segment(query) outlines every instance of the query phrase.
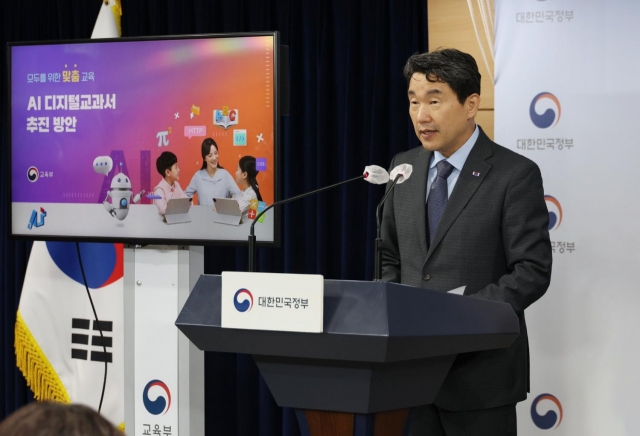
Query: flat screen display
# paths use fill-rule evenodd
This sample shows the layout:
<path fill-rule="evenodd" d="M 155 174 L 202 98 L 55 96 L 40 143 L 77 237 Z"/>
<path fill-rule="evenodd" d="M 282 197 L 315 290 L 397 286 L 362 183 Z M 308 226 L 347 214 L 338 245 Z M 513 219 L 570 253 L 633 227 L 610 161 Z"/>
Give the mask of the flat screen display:
<path fill-rule="evenodd" d="M 24 238 L 191 244 L 202 245 L 218 242 L 246 242 L 250 226 L 257 214 L 276 200 L 276 157 L 278 153 L 278 33 L 205 35 L 156 39 L 118 39 L 9 45 L 9 67 L 11 170 L 11 235 Z M 276 243 L 274 210 L 269 210 L 254 227 L 258 242 Z M 241 218 L 232 220 L 216 210 L 214 198 L 236 198 Z M 191 197 L 191 206 L 177 218 L 172 215 L 175 208 L 166 209 L 169 199 Z"/>

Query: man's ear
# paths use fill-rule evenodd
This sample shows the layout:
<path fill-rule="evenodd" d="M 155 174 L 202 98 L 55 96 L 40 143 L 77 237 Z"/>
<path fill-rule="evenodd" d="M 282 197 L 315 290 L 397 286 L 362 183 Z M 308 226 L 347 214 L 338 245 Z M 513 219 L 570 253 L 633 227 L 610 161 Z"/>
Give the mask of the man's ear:
<path fill-rule="evenodd" d="M 479 109 L 481 100 L 480 95 L 475 93 L 467 97 L 465 104 L 468 113 L 467 115 L 467 119 L 473 119 L 476 115 Z"/>

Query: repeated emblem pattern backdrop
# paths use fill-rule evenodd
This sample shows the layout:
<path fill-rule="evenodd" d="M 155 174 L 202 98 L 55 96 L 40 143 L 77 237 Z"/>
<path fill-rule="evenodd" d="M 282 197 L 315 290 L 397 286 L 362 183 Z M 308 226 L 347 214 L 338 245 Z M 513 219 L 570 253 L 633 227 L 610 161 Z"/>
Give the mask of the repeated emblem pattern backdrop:
<path fill-rule="evenodd" d="M 637 24 L 640 19 L 640 3 L 621 0 L 527 0 L 521 1 L 497 0 L 496 8 L 495 71 L 495 134 L 497 142 L 534 160 L 541 168 L 550 220 L 550 230 L 554 260 L 551 285 L 546 295 L 526 311 L 531 357 L 531 391 L 528 400 L 518 406 L 519 435 L 532 436 L 552 432 L 557 435 L 631 435 L 640 432 L 640 416 L 637 412 L 640 377 L 636 369 L 640 346 L 637 337 L 640 301 L 636 272 L 639 259 L 637 248 L 640 243 L 640 203 L 638 199 L 640 150 L 635 116 L 640 87 L 637 77 L 640 70 L 640 41 Z"/>

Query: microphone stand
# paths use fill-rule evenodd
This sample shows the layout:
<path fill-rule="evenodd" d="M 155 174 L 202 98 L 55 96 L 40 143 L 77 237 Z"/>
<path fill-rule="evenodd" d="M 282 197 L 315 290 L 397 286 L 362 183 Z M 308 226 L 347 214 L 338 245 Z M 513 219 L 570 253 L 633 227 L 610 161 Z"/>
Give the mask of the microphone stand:
<path fill-rule="evenodd" d="M 382 206 L 390 193 L 403 175 L 402 174 L 398 174 L 393 181 L 389 188 L 384 195 L 378 205 L 376 211 L 376 216 L 377 230 L 375 244 L 374 278 L 374 281 L 381 281 L 381 275 L 382 261 L 381 257 L 382 247 L 382 243 L 379 214 Z"/>
<path fill-rule="evenodd" d="M 248 240 L 248 249 L 249 253 L 248 264 L 248 272 L 256 272 L 256 258 L 257 254 L 256 247 L 256 239 L 254 231 L 254 227 L 259 218 L 269 210 L 274 207 L 306 197 L 353 181 L 366 178 L 366 174 L 344 181 L 325 187 L 303 194 L 287 199 L 276 202 L 273 203 L 258 214 L 251 225 Z"/>

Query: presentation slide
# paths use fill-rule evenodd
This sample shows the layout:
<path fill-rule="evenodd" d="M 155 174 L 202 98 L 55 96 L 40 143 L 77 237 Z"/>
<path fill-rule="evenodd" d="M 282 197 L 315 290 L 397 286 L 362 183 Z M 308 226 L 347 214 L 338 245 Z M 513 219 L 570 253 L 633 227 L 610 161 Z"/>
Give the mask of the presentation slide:
<path fill-rule="evenodd" d="M 219 241 L 246 241 L 250 225 L 257 214 L 274 201 L 277 109 L 276 105 L 277 33 L 264 34 L 220 35 L 183 39 L 84 41 L 77 43 L 59 43 L 10 46 L 12 234 L 37 239 L 58 238 L 153 242 L 164 241 L 195 244 Z M 177 159 L 178 174 L 172 189 L 181 188 L 192 201 L 182 220 L 166 220 L 154 202 L 159 199 L 157 188 L 163 179 L 156 167 L 156 161 L 163 152 L 172 152 Z M 246 156 L 254 157 L 261 201 L 245 197 L 236 175 L 240 159 Z M 229 198 L 239 196 L 239 204 L 248 199 L 249 205 L 237 220 L 217 215 L 212 197 Z M 258 242 L 273 242 L 275 224 L 270 210 L 255 226 Z M 216 155 L 210 141 L 217 145 Z"/>

